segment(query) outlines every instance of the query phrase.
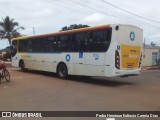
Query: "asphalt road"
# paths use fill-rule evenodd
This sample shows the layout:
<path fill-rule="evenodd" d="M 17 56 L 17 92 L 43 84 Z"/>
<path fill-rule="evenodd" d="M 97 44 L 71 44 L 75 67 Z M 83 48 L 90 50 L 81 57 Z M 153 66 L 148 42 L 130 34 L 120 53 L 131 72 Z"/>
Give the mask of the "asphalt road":
<path fill-rule="evenodd" d="M 29 111 L 34 111 L 38 110 L 43 111 L 129 111 L 160 111 L 160 70 L 151 70 L 143 71 L 141 75 L 132 77 L 122 78 L 96 78 L 74 77 L 70 77 L 66 80 L 58 79 L 55 74 L 52 73 L 36 71 L 22 72 L 18 69 L 13 68 L 9 68 L 11 75 L 11 82 L 7 84 L 4 80 L 0 85 L 0 111 L 22 111 L 20 110 Z"/>

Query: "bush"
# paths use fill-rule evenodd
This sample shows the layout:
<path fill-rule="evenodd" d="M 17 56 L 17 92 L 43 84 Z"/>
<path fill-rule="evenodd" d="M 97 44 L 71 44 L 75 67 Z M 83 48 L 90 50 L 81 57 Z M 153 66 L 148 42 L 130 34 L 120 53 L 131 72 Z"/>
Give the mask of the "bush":
<path fill-rule="evenodd" d="M 11 53 L 9 53 L 8 51 L 3 55 L 4 61 L 7 61 L 9 59 L 10 61 L 11 57 Z"/>

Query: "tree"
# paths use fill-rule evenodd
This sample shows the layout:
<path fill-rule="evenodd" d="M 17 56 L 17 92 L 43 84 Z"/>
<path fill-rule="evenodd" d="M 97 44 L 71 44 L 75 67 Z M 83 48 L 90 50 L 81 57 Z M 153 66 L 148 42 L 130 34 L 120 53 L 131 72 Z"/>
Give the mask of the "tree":
<path fill-rule="evenodd" d="M 154 44 L 152 40 L 151 45 L 152 47 L 156 46 L 155 42 Z"/>
<path fill-rule="evenodd" d="M 66 26 L 62 28 L 63 29 L 59 31 L 64 31 L 69 30 L 82 28 L 89 27 L 91 26 L 86 25 L 78 24 L 80 25 L 74 24 L 73 24 L 68 27 Z"/>
<path fill-rule="evenodd" d="M 22 35 L 18 32 L 21 28 L 22 31 L 24 28 L 25 27 L 19 26 L 19 23 L 14 21 L 14 19 L 10 19 L 9 16 L 6 16 L 5 20 L 3 17 L 2 20 L 4 21 L 0 22 L 0 39 L 7 39 L 9 42 L 10 47 L 11 45 L 11 39 L 17 37 L 21 36 Z"/>
<path fill-rule="evenodd" d="M 11 58 L 11 53 L 7 51 L 3 56 L 4 61 L 6 61 Z"/>

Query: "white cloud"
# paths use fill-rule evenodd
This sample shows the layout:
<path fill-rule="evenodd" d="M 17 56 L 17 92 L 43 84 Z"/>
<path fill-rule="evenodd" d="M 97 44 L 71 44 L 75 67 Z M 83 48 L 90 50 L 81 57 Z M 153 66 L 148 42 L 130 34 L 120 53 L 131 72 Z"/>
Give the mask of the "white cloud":
<path fill-rule="evenodd" d="M 8 46 L 9 46 L 9 44 L 7 40 L 0 40 L 0 50 Z"/>
<path fill-rule="evenodd" d="M 94 13 L 94 14 L 87 16 L 84 18 L 83 19 L 84 22 L 94 24 L 94 23 L 98 23 L 102 22 L 107 18 L 102 14 L 98 13 Z"/>
<path fill-rule="evenodd" d="M 44 17 L 52 15 L 53 11 L 50 9 L 43 9 L 45 10 L 37 11 L 36 12 L 32 14 L 32 16 L 37 17 Z"/>

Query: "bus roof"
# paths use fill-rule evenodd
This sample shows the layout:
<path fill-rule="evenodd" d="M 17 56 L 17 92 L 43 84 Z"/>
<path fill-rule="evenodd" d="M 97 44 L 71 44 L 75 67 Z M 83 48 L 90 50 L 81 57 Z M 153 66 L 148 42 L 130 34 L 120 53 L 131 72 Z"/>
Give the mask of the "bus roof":
<path fill-rule="evenodd" d="M 53 33 L 45 34 L 38 35 L 32 36 L 24 36 L 11 39 L 13 40 L 18 40 L 32 38 L 42 37 L 56 35 L 67 34 L 79 32 L 82 32 L 90 30 L 95 30 L 109 28 L 110 26 L 110 24 L 108 24 L 106 25 L 96 26 L 92 27 L 88 27 L 77 29 L 62 31 Z"/>

